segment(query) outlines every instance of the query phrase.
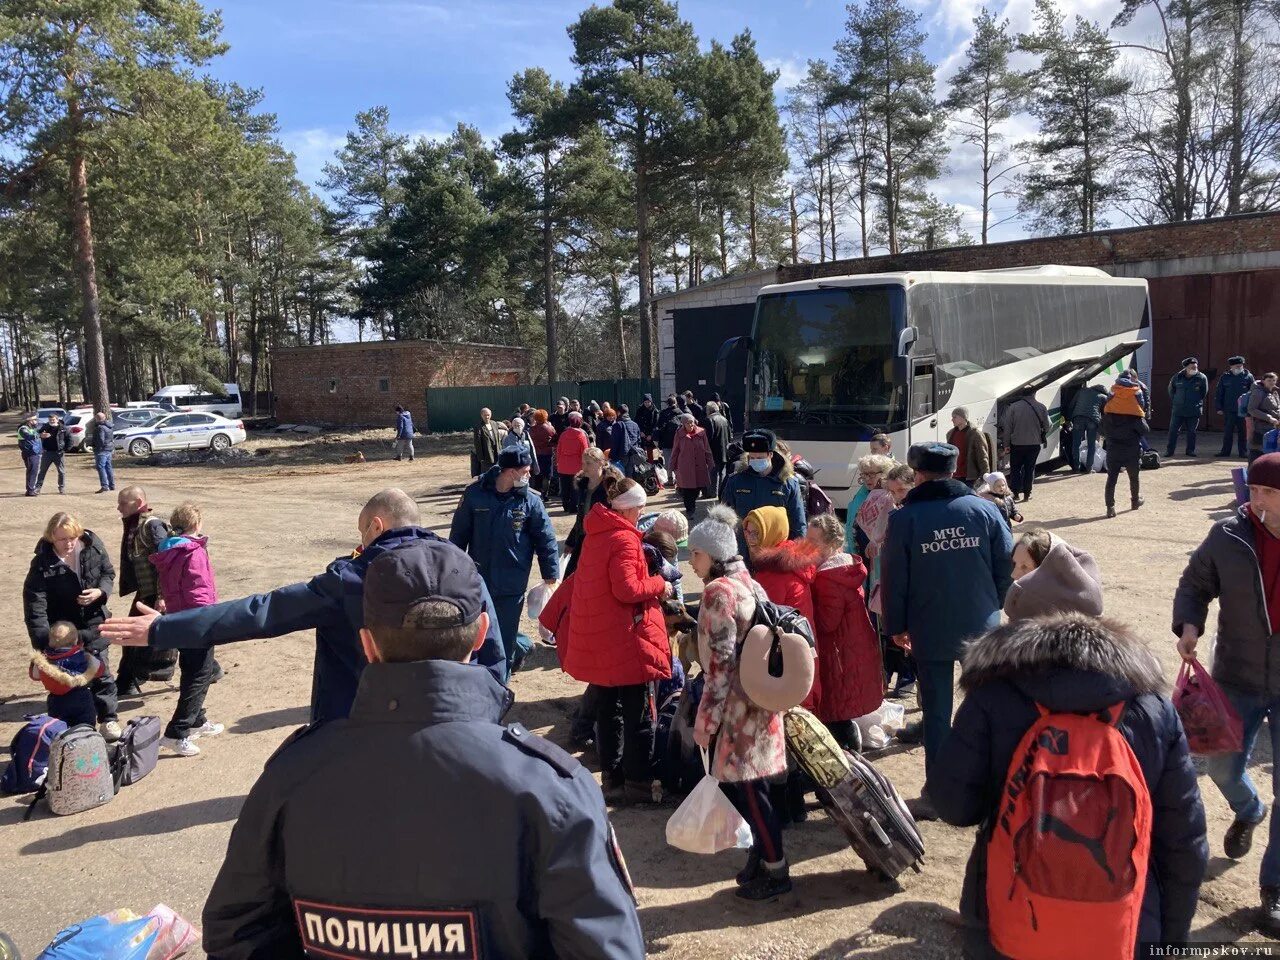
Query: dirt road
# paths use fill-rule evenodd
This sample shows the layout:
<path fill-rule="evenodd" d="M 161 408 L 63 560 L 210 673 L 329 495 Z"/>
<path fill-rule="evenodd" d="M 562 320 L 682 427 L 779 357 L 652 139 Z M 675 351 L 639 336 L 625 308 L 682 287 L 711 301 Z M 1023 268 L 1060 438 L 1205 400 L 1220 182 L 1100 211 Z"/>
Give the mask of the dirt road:
<path fill-rule="evenodd" d="M 42 811 L 24 824 L 25 799 L 0 798 L 1 929 L 13 936 L 25 956 L 33 956 L 60 927 L 120 905 L 143 911 L 161 900 L 196 921 L 244 797 L 270 753 L 306 716 L 314 644 L 310 633 L 222 647 L 219 655 L 228 675 L 209 692 L 208 711 L 228 727 L 197 759 L 164 758 L 152 775 L 99 810 L 60 820 Z M 869 879 L 835 827 L 819 811 L 786 835 L 798 895 L 793 907 L 740 906 L 729 890 L 739 855 L 699 858 L 666 848 L 662 829 L 670 810 L 619 810 L 613 817 L 639 891 L 640 915 L 652 954 L 673 958 L 946 958 L 960 955 L 955 910 L 973 833 L 934 823 L 923 825 L 929 856 L 924 872 L 894 890 Z M 187 498 L 202 502 L 220 594 L 230 598 L 307 578 L 357 543 L 356 516 L 367 496 L 387 485 L 400 485 L 419 500 L 430 528 L 444 533 L 468 468 L 457 442 L 420 441 L 418 462 L 341 463 L 358 442 L 322 448 L 299 441 L 259 444 L 272 450 L 231 466 L 143 467 L 123 457 L 116 461 L 120 482 L 145 484 L 151 502 L 165 513 Z M 1093 552 L 1105 573 L 1107 612 L 1130 623 L 1157 648 L 1171 680 L 1177 662 L 1168 625 L 1172 593 L 1186 557 L 1213 521 L 1227 515 L 1232 495 L 1227 462 L 1181 460 L 1143 478 L 1147 506 L 1140 513 L 1102 520 L 1102 477 L 1053 476 L 1040 484 L 1026 516 Z M 1 615 L 12 626 L 0 653 L 0 744 L 7 744 L 25 714 L 43 711 L 43 690 L 26 678 L 28 643 L 22 626 L 21 583 L 42 528 L 54 510 L 72 510 L 118 554 L 120 523 L 112 496 L 99 495 L 90 457 L 70 456 L 69 494 L 25 499 L 12 424 L 4 418 L 0 453 Z M 1197 938 L 1232 941 L 1247 936 L 1262 843 L 1239 865 L 1221 857 L 1221 838 L 1231 815 L 1212 784 L 1202 777 L 1213 855 L 1195 926 Z M 541 647 L 513 683 L 519 700 L 511 717 L 564 744 L 578 685 L 558 670 L 553 652 Z M 917 795 L 924 775 L 922 750 L 897 748 L 876 761 L 908 798 Z M 125 701 L 122 719 L 148 712 L 168 719 L 177 687 L 151 684 L 141 700 Z M 1261 740 L 1253 767 L 1270 803 L 1270 750 Z M 389 457 L 385 445 L 365 444 L 369 459 Z M 333 824 L 334 831 L 370 829 L 364 824 Z M 555 512 L 562 535 L 569 524 Z"/>

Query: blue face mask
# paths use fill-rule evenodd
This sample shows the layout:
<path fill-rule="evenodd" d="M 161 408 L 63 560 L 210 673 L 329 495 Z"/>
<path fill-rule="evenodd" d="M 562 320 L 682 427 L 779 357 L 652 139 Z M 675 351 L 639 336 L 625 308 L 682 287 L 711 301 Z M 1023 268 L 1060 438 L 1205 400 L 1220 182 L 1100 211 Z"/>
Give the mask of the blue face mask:
<path fill-rule="evenodd" d="M 749 459 L 749 468 L 759 474 L 764 474 L 768 472 L 771 466 L 771 460 L 767 459 Z"/>

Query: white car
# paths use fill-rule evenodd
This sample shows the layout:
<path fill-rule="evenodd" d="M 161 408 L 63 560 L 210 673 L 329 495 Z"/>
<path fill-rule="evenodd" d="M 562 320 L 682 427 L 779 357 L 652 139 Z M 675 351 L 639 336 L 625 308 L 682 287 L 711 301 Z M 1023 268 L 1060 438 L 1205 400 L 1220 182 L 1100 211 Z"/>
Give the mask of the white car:
<path fill-rule="evenodd" d="M 147 457 L 155 450 L 199 448 L 210 448 L 217 451 L 223 451 L 246 440 L 246 433 L 242 422 L 207 413 L 175 413 L 141 427 L 118 430 L 115 434 L 114 449 L 126 451 L 134 457 Z"/>

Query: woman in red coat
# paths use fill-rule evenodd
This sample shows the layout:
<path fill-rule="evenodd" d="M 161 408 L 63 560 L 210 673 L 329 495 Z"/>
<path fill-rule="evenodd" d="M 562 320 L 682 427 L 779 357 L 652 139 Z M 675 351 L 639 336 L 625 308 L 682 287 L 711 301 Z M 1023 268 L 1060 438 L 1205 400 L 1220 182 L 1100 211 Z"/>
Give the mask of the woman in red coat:
<path fill-rule="evenodd" d="M 585 535 L 575 576 L 569 611 L 570 646 L 561 656 L 564 671 L 597 689 L 597 746 L 606 797 L 611 801 L 645 802 L 651 798 L 654 733 L 649 714 L 649 683 L 671 677 L 671 651 L 660 602 L 671 594 L 671 587 L 661 576 L 649 575 L 637 521 L 647 500 L 642 487 L 633 480 L 607 477 L 608 505 L 596 504 L 585 519 Z"/>
<path fill-rule="evenodd" d="M 582 470 L 583 455 L 591 445 L 587 434 L 582 428 L 583 419 L 581 413 L 575 411 L 568 414 L 566 427 L 560 435 L 556 445 L 555 466 L 559 476 L 559 486 L 562 496 L 565 513 L 576 513 L 578 504 L 575 477 Z"/>
<path fill-rule="evenodd" d="M 824 722 L 841 745 L 851 750 L 857 742 L 853 730 L 853 720 L 880 708 L 884 693 L 884 675 L 880 642 L 867 612 L 864 590 L 867 572 L 861 559 L 843 551 L 845 531 L 833 513 L 811 518 L 805 536 L 819 553 L 819 563 L 813 584 L 814 628 L 821 695 L 814 709 L 815 714 Z"/>
<path fill-rule="evenodd" d="M 683 498 L 686 512 L 692 517 L 695 511 L 697 500 L 702 490 L 710 488 L 714 469 L 714 459 L 705 429 L 699 426 L 692 415 L 684 414 L 678 418 L 679 426 L 674 439 L 670 466 L 675 479 L 676 486 Z"/>

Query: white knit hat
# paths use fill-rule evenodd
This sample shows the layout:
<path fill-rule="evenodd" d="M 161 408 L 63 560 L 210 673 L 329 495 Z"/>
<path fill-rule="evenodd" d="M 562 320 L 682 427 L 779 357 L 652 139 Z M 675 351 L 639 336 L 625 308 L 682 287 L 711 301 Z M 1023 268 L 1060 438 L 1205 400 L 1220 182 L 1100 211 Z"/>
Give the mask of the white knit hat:
<path fill-rule="evenodd" d="M 716 561 L 724 562 L 739 554 L 736 532 L 738 518 L 732 509 L 724 505 L 716 505 L 711 508 L 706 518 L 695 526 L 689 533 L 688 546 L 689 550 L 700 550 Z"/>

